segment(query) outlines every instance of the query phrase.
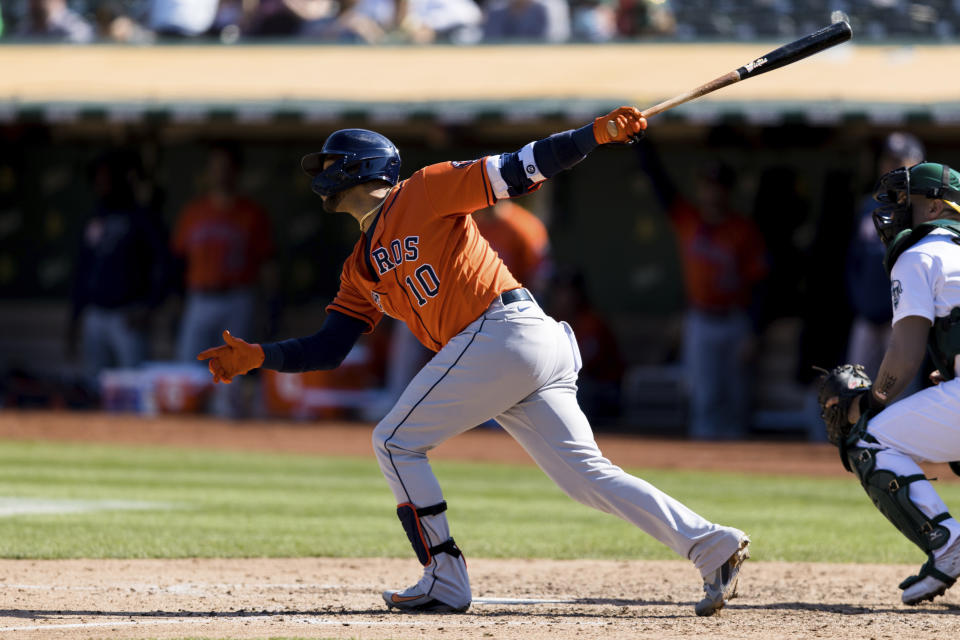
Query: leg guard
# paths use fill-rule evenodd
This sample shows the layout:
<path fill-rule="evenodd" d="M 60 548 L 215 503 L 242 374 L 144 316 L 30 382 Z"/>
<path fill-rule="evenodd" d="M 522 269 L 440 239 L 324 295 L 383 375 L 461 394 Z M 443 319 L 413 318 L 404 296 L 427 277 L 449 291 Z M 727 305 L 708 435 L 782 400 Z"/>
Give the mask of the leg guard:
<path fill-rule="evenodd" d="M 932 554 L 930 554 L 927 562 L 922 566 L 918 575 L 911 576 L 902 581 L 898 586 L 900 590 L 905 590 L 928 576 L 939 580 L 945 584 L 947 588 L 951 587 L 956 582 L 956 578 L 946 574 L 936 568 L 934 564 L 935 560 Z"/>
<path fill-rule="evenodd" d="M 846 453 L 852 471 L 856 474 L 869 497 L 881 513 L 902 533 L 922 550 L 928 554 L 946 544 L 950 536 L 949 530 L 940 524 L 951 517 L 947 511 L 929 519 L 909 498 L 909 483 L 927 479 L 923 474 L 900 476 L 889 470 L 876 469 L 875 449 L 851 446 L 847 448 Z"/>
<path fill-rule="evenodd" d="M 450 554 L 455 557 L 462 555 L 452 538 L 434 546 L 430 545 L 421 525 L 420 518 L 426 516 L 438 515 L 447 509 L 446 501 L 419 509 L 411 503 L 404 503 L 397 506 L 397 514 L 420 562 L 425 566 L 429 565 L 434 555 L 441 552 Z"/>

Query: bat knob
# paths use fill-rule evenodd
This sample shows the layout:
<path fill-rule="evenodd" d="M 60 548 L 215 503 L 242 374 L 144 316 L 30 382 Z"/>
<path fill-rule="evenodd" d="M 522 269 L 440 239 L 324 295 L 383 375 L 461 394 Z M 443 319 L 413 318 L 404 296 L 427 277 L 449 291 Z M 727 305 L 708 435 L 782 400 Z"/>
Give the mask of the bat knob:
<path fill-rule="evenodd" d="M 608 120 L 606 125 L 607 131 L 611 138 L 615 138 L 618 133 L 618 126 L 614 120 Z"/>

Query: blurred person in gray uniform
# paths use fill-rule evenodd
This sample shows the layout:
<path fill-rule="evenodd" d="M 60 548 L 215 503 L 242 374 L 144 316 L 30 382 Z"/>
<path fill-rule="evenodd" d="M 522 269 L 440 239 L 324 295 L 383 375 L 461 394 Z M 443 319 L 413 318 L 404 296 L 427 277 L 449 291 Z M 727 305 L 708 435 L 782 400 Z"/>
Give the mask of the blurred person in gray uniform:
<path fill-rule="evenodd" d="M 484 24 L 484 40 L 491 41 L 514 40 L 526 40 L 550 42 L 564 42 L 570 38 L 570 22 L 569 7 L 564 0 L 493 0 L 487 9 Z"/>
<path fill-rule="evenodd" d="M 85 44 L 94 40 L 94 30 L 91 24 L 80 15 L 68 7 L 66 0 L 29 0 L 25 17 L 18 31 L 18 36 L 29 39 L 36 39 L 53 40 L 78 44 Z"/>
<path fill-rule="evenodd" d="M 91 216 L 84 225 L 77 259 L 67 342 L 68 352 L 72 357 L 79 343 L 85 374 L 93 385 L 100 371 L 109 367 L 131 368 L 139 365 L 148 357 L 148 336 L 153 312 L 165 298 L 169 263 L 164 229 L 136 201 L 132 179 L 138 159 L 131 153 L 115 152 L 97 158 L 90 170 L 96 202 Z"/>
<path fill-rule="evenodd" d="M 203 35 L 213 26 L 218 10 L 219 0 L 153 0 L 149 14 L 149 25 L 158 35 L 168 37 L 193 37 Z"/>
<path fill-rule="evenodd" d="M 890 279 L 883 266 L 885 247 L 877 235 L 872 215 L 879 205 L 870 193 L 861 199 L 856 215 L 856 220 L 846 262 L 846 282 L 850 303 L 855 315 L 851 328 L 846 361 L 863 365 L 868 375 L 873 377 L 877 375 L 882 357 L 890 339 L 892 310 L 888 300 L 890 287 Z M 913 135 L 901 132 L 894 132 L 887 136 L 877 159 L 876 175 L 880 176 L 900 167 L 915 165 L 923 160 L 925 153 L 922 143 Z"/>

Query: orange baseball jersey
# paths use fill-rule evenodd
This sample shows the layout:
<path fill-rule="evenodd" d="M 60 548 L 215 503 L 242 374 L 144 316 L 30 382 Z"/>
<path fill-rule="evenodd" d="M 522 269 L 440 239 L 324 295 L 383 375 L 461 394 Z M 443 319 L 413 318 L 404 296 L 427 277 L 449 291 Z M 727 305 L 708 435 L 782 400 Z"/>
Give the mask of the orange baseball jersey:
<path fill-rule="evenodd" d="M 521 206 L 509 200 L 501 200 L 495 206 L 496 211 L 490 209 L 487 215 L 474 214 L 474 218 L 481 234 L 490 244 L 518 280 L 525 286 L 532 286 L 547 254 L 549 242 L 546 227 L 534 214 Z"/>
<path fill-rule="evenodd" d="M 274 248 L 269 218 L 262 208 L 250 198 L 238 196 L 228 208 L 221 208 L 207 195 L 187 203 L 177 219 L 172 240 L 172 252 L 186 261 L 186 283 L 191 290 L 216 291 L 255 284 L 263 264 L 273 254 Z"/>
<path fill-rule="evenodd" d="M 732 214 L 720 223 L 711 225 L 703 221 L 698 211 L 687 201 L 679 198 L 671 208 L 670 214 L 677 234 L 689 302 L 696 308 L 709 311 L 728 311 L 734 308 L 744 308 L 749 304 L 752 287 L 766 275 L 767 269 L 765 246 L 762 236 L 753 222 L 736 214 Z"/>
<path fill-rule="evenodd" d="M 498 295 L 521 286 L 480 233 L 471 215 L 473 211 L 494 204 L 496 197 L 482 159 L 464 162 L 446 162 L 427 166 L 393 188 L 371 226 L 361 237 L 342 268 L 340 291 L 326 310 L 339 312 L 366 322 L 371 332 L 384 313 L 403 321 L 426 347 L 436 351 L 478 317 Z"/>

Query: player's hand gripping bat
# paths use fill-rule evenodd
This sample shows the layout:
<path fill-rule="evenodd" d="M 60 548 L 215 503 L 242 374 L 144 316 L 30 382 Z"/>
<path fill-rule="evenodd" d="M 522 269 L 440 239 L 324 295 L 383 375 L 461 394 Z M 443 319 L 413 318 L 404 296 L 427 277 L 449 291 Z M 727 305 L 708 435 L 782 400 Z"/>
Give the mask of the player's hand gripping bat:
<path fill-rule="evenodd" d="M 642 110 L 643 116 L 647 118 L 735 83 L 785 66 L 803 59 L 833 46 L 850 40 L 852 36 L 852 29 L 847 21 L 839 21 L 818 31 L 776 49 L 732 71 L 682 94 L 673 97 L 656 105 Z M 617 134 L 617 125 L 612 119 L 606 122 L 611 138 Z"/>

